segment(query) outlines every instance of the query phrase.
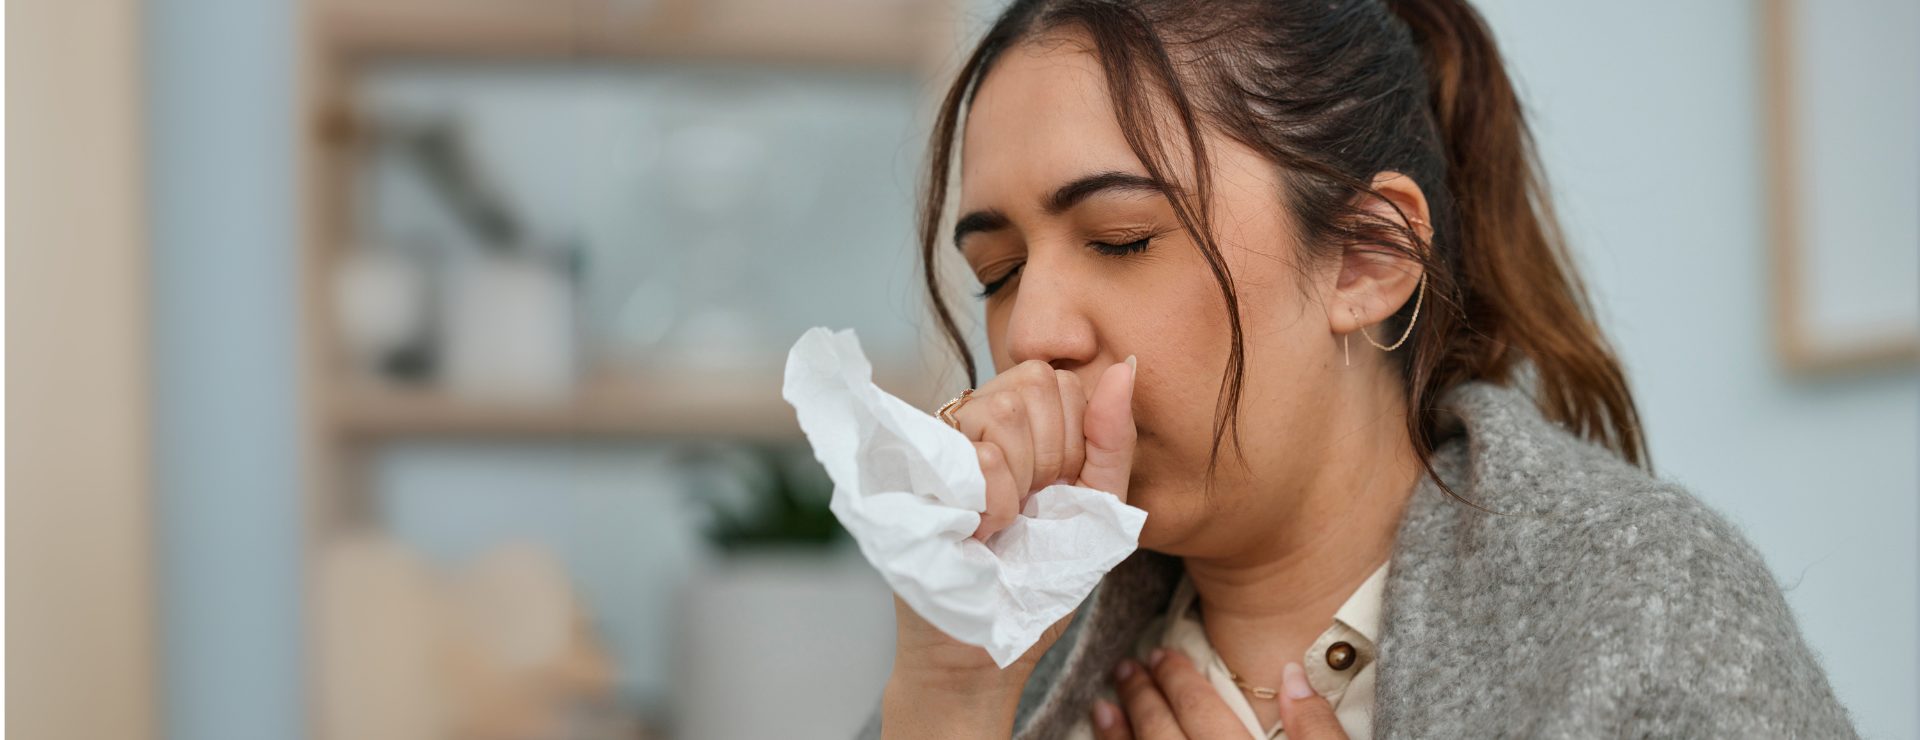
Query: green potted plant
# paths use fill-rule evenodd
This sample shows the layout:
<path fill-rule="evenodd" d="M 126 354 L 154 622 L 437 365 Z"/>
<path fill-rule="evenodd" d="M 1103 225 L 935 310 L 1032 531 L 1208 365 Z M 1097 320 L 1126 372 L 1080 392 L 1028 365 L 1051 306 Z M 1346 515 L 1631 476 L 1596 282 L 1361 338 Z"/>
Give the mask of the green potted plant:
<path fill-rule="evenodd" d="M 803 446 L 798 449 L 769 443 L 741 444 L 741 460 L 729 466 L 745 483 L 745 507 L 720 495 L 705 498 L 711 509 L 705 535 L 724 553 L 784 548 L 832 547 L 843 543 L 847 537 L 829 508 L 833 483 Z"/>

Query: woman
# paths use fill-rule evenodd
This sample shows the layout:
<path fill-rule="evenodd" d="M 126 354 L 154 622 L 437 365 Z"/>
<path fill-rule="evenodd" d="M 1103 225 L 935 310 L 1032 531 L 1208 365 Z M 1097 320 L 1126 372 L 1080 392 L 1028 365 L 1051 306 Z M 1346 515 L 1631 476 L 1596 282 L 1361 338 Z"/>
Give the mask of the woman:
<path fill-rule="evenodd" d="M 976 537 L 987 538 L 1011 521 L 1024 496 L 1060 478 L 1110 492 L 1149 512 L 1137 551 L 1022 659 L 1002 672 L 982 650 L 951 640 L 899 602 L 895 668 L 867 734 L 891 737 L 1619 737 L 1851 737 L 1855 733 L 1759 555 L 1729 523 L 1678 487 L 1652 476 L 1632 396 L 1558 236 L 1514 91 L 1484 22 L 1461 0 L 1019 0 L 1006 9 L 972 53 L 939 112 L 921 234 L 924 270 L 939 318 L 974 380 L 976 371 L 942 298 L 934 264 L 950 239 L 979 280 L 996 377 L 942 412 L 976 444 L 991 500 Z M 953 232 L 943 229 L 955 145 L 959 180 Z"/>

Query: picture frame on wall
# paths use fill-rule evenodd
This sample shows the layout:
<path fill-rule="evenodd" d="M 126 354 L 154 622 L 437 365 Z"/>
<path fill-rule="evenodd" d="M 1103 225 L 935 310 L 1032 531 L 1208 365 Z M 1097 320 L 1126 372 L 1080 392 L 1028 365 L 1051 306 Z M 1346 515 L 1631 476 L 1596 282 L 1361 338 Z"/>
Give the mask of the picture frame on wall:
<path fill-rule="evenodd" d="M 1920 11 L 1904 0 L 1828 3 L 1801 0 L 1762 0 L 1760 25 L 1767 176 L 1767 228 L 1770 233 L 1775 346 L 1779 362 L 1791 374 L 1817 376 L 1920 364 L 1920 183 L 1915 176 L 1920 157 L 1920 52 L 1903 40 L 1920 21 Z"/>

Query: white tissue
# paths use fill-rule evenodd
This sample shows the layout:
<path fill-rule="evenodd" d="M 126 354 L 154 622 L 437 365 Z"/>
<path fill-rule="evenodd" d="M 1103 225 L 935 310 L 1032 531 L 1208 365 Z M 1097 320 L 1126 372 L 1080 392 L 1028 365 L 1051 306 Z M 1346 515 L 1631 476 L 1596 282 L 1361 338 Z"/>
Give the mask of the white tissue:
<path fill-rule="evenodd" d="M 970 537 L 985 509 L 985 482 L 972 443 L 964 434 L 871 383 L 871 367 L 853 331 L 814 327 L 802 335 L 789 353 L 782 396 L 795 407 L 800 425 L 834 484 L 830 508 L 893 590 L 921 616 L 959 641 L 983 647 L 1001 668 L 1011 664 L 1038 641 L 1044 630 L 1077 606 L 1105 574 L 1134 551 L 1147 512 L 1121 502 L 1115 495 L 1085 487 L 1056 483 L 1030 495 L 1015 522 L 983 543 Z"/>

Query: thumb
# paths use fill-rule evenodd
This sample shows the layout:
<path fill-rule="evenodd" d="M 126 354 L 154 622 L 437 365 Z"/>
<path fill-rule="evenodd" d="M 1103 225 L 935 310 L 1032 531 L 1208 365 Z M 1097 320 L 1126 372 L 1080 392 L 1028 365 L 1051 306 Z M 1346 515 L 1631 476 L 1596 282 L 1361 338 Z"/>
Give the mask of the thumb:
<path fill-rule="evenodd" d="M 1126 502 L 1137 433 L 1132 408 L 1137 361 L 1132 354 L 1124 362 L 1115 364 L 1103 371 L 1088 401 L 1082 426 L 1085 443 L 1085 458 L 1077 485 L 1112 493 Z"/>
<path fill-rule="evenodd" d="M 1288 737 L 1293 740 L 1345 740 L 1349 737 L 1339 722 L 1329 702 L 1312 688 L 1302 667 L 1296 663 L 1288 663 L 1284 668 L 1280 703 L 1281 721 Z"/>

